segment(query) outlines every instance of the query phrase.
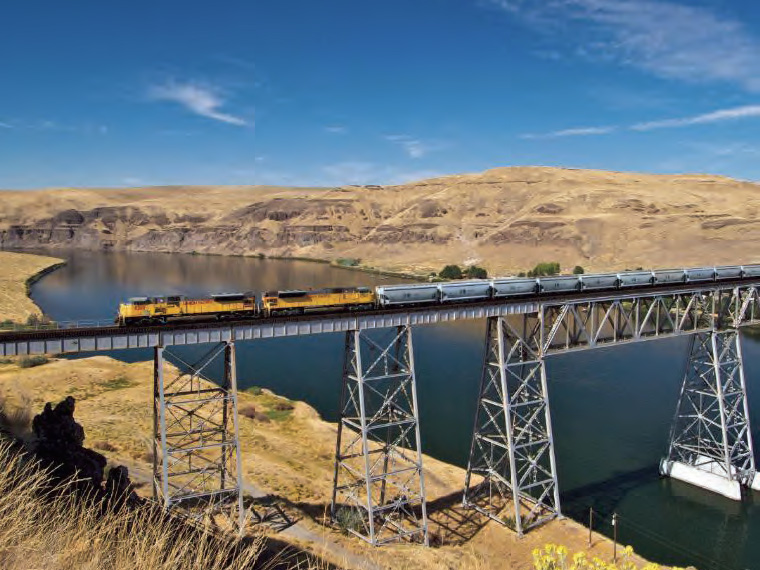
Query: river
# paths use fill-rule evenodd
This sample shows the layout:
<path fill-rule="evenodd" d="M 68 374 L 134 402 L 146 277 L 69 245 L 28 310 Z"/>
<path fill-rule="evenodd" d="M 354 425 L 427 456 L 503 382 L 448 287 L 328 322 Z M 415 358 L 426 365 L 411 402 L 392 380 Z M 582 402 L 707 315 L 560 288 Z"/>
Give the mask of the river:
<path fill-rule="evenodd" d="M 686 357 L 687 339 L 679 338 L 549 357 L 547 367 L 563 511 L 585 524 L 591 505 L 598 514 L 598 529 L 610 535 L 611 527 L 602 518 L 620 514 L 619 537 L 647 558 L 669 564 L 694 565 L 703 570 L 760 568 L 760 510 L 752 501 L 739 504 L 682 483 L 659 478 L 656 468 L 666 446 Z M 67 259 L 68 264 L 34 284 L 31 297 L 53 320 L 111 319 L 120 300 L 130 296 L 179 293 L 188 295 L 269 289 L 388 284 L 402 280 L 310 262 L 196 255 L 75 252 L 44 252 Z M 466 466 L 481 369 L 485 321 L 416 327 L 414 335 L 423 452 L 459 466 Z M 327 421 L 336 421 L 342 368 L 343 334 L 239 342 L 237 351 L 240 387 L 257 385 L 313 405 Z M 754 440 L 760 442 L 760 342 L 745 335 L 742 339 Z M 150 351 L 114 352 L 115 357 L 132 360 L 150 359 Z M 184 346 L 185 352 L 203 350 Z"/>

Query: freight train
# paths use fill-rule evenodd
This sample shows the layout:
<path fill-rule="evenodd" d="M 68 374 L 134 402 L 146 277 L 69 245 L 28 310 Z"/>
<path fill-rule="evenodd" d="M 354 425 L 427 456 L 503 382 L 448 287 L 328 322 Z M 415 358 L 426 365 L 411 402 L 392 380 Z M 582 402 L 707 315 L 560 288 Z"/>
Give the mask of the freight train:
<path fill-rule="evenodd" d="M 617 273 L 578 275 L 563 275 L 534 278 L 516 277 L 401 285 L 308 290 L 269 291 L 257 295 L 253 293 L 236 293 L 212 295 L 207 298 L 189 298 L 180 295 L 161 297 L 136 297 L 120 304 L 115 322 L 121 326 L 156 324 L 176 320 L 205 318 L 227 319 L 264 318 L 285 315 L 294 315 L 320 311 L 365 311 L 394 306 L 414 306 L 516 298 L 533 295 L 544 296 L 586 291 L 621 290 L 641 287 L 751 279 L 760 278 L 760 265 L 747 265 L 646 271 L 628 271 Z"/>

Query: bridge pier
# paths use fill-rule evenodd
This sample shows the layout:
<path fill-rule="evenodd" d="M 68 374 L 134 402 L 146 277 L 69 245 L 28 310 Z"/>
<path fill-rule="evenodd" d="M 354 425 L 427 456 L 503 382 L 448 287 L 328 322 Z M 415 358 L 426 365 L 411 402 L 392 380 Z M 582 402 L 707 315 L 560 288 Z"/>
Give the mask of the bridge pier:
<path fill-rule="evenodd" d="M 167 509 L 184 508 L 200 517 L 226 510 L 237 511 L 236 525 L 242 530 L 244 519 L 242 496 L 242 469 L 238 429 L 237 386 L 234 342 L 226 341 L 217 345 L 195 364 L 188 364 L 176 355 L 172 355 L 186 370 L 170 376 L 165 375 L 164 356 L 165 348 L 160 346 L 154 349 L 154 409 L 153 490 L 154 498 L 161 501 Z M 206 377 L 204 372 L 210 364 L 219 359 L 223 360 L 224 372 L 221 386 Z"/>
<path fill-rule="evenodd" d="M 512 322 L 504 317 L 488 318 L 485 356 L 470 454 L 466 476 L 463 503 L 502 524 L 512 527 L 520 536 L 530 528 L 561 515 L 545 367 L 541 343 L 543 312 L 516 316 Z"/>
<path fill-rule="evenodd" d="M 660 470 L 662 474 L 715 492 L 737 501 L 742 499 L 742 486 L 760 490 L 756 475 L 753 444 L 750 426 L 739 331 L 735 329 L 695 333 L 691 338 L 686 371 L 671 431 L 668 455 L 661 461 Z"/>
<path fill-rule="evenodd" d="M 382 329 L 380 334 L 394 333 L 383 341 L 372 338 L 366 330 L 351 330 L 346 333 L 345 353 L 339 424 L 337 436 L 331 519 L 348 531 L 375 545 L 406 538 L 428 544 L 428 529 L 422 461 L 411 326 L 407 324 L 393 329 Z"/>

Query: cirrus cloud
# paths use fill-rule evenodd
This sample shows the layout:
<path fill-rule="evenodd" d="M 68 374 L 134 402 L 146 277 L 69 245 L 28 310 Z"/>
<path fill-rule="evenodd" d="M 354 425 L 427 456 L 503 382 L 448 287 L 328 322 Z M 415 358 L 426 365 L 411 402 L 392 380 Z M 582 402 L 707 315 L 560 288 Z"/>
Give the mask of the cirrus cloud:
<path fill-rule="evenodd" d="M 151 86 L 148 91 L 149 98 L 158 101 L 167 101 L 179 104 L 194 114 L 218 121 L 237 126 L 251 126 L 251 122 L 239 116 L 224 112 L 220 109 L 227 103 L 218 88 L 211 86 L 192 83 L 181 83 L 170 81 L 163 84 Z"/>
<path fill-rule="evenodd" d="M 691 6 L 671 1 L 649 0 L 486 0 L 488 4 L 524 21 L 572 46 L 571 51 L 584 57 L 635 67 L 661 77 L 694 82 L 719 81 L 734 83 L 752 92 L 760 91 L 760 42 L 740 21 L 720 15 L 705 7 Z M 573 33 L 562 33 L 567 23 L 574 24 Z"/>

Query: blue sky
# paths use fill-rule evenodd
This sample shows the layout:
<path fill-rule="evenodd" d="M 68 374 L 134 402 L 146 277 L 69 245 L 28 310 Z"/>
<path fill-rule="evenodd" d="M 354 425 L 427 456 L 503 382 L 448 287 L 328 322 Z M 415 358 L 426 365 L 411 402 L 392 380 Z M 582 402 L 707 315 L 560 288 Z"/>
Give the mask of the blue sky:
<path fill-rule="evenodd" d="M 667 173 L 711 172 L 760 181 L 760 3 L 753 0 L 449 0 L 356 0 L 142 1 L 25 1 L 4 2 L 0 10 L 0 188 L 169 184 L 252 184 L 329 185 L 345 183 L 395 183 L 434 175 L 476 171 L 508 165 L 549 165 Z"/>

